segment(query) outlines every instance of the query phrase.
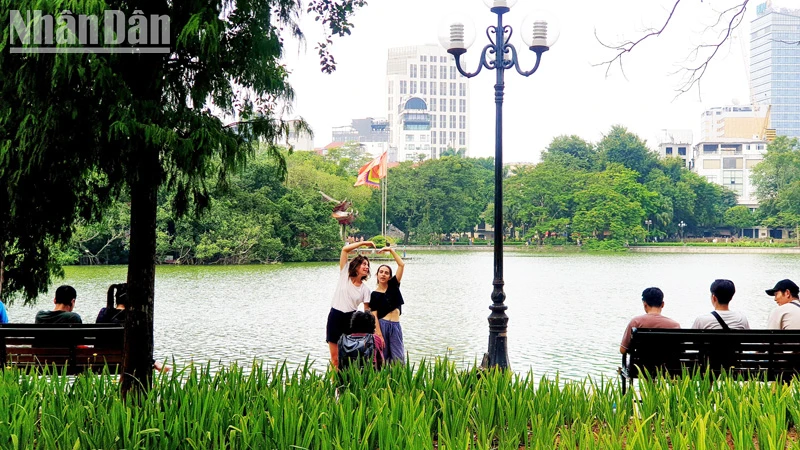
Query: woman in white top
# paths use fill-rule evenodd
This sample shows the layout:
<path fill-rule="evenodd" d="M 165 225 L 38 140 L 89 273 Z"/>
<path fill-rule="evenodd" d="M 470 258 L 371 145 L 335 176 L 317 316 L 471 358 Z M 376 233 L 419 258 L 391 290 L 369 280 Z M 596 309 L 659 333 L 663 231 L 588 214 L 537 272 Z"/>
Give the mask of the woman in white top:
<path fill-rule="evenodd" d="M 371 291 L 364 281 L 370 276 L 370 265 L 368 257 L 358 255 L 348 265 L 348 256 L 350 252 L 362 246 L 375 247 L 373 241 L 363 241 L 346 245 L 342 249 L 339 264 L 340 275 L 338 284 L 334 293 L 332 303 L 327 322 L 326 333 L 326 341 L 328 342 L 331 356 L 331 363 L 334 368 L 338 368 L 338 341 L 342 334 L 349 334 L 350 322 L 353 314 L 361 303 L 369 303 Z"/>

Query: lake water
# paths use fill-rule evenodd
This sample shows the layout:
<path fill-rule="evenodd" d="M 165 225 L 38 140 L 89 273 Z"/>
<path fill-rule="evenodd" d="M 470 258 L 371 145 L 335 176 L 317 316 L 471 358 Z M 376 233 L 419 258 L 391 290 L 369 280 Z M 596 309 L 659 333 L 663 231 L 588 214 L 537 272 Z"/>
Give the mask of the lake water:
<path fill-rule="evenodd" d="M 709 287 L 714 278 L 731 278 L 738 288 L 730 308 L 746 312 L 752 328 L 763 328 L 774 303 L 763 291 L 782 278 L 800 279 L 800 255 L 721 255 L 695 254 L 550 255 L 506 252 L 504 277 L 509 319 L 509 355 L 512 369 L 521 373 L 532 369 L 536 376 L 560 374 L 562 378 L 582 379 L 589 375 L 613 376 L 620 361 L 618 345 L 629 318 L 642 313 L 641 290 L 654 285 L 665 291 L 665 314 L 689 328 L 696 316 L 711 311 Z M 157 359 L 174 357 L 176 361 L 249 362 L 255 358 L 272 363 L 283 359 L 298 365 L 308 356 L 323 370 L 328 359 L 328 347 L 324 340 L 326 319 L 337 277 L 337 263 L 298 263 L 260 266 L 158 266 L 155 305 L 155 350 Z M 423 357 L 447 355 L 466 365 L 480 359 L 488 343 L 488 322 L 492 276 L 491 252 L 448 252 L 444 253 L 410 253 L 401 287 L 406 301 L 402 317 L 406 346 L 413 362 Z M 91 323 L 104 305 L 107 286 L 125 280 L 126 267 L 66 267 L 66 279 L 55 284 L 72 284 L 79 292 L 75 311 Z M 52 293 L 33 306 L 13 305 L 8 308 L 12 322 L 32 322 L 37 310 L 52 308 Z M 367 282 L 374 288 L 374 277 Z"/>

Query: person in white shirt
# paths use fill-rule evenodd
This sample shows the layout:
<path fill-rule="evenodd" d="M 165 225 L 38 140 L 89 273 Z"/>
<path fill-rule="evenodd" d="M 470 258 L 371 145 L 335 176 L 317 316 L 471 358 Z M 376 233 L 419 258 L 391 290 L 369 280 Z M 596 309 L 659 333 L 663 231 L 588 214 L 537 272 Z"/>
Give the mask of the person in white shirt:
<path fill-rule="evenodd" d="M 743 313 L 729 310 L 729 304 L 735 293 L 735 285 L 731 280 L 721 279 L 717 279 L 710 285 L 711 299 L 711 303 L 715 310 L 710 313 L 699 316 L 693 323 L 692 328 L 697 329 L 722 329 L 727 330 L 731 329 L 735 330 L 750 329 L 747 319 Z"/>
<path fill-rule="evenodd" d="M 774 301 L 779 305 L 769 314 L 767 329 L 774 329 L 795 330 L 800 329 L 800 299 L 798 299 L 798 286 L 792 281 L 787 278 L 776 283 L 773 289 L 765 290 L 766 294 L 774 297 Z"/>
<path fill-rule="evenodd" d="M 350 322 L 353 314 L 362 303 L 369 303 L 371 291 L 364 281 L 370 277 L 370 262 L 366 256 L 356 256 L 348 265 L 348 256 L 350 252 L 362 246 L 376 247 L 372 241 L 360 241 L 344 246 L 340 254 L 339 269 L 339 280 L 333 296 L 331 307 L 327 321 L 326 332 L 326 340 L 329 345 L 332 366 L 338 370 L 338 341 L 342 334 L 350 334 Z"/>

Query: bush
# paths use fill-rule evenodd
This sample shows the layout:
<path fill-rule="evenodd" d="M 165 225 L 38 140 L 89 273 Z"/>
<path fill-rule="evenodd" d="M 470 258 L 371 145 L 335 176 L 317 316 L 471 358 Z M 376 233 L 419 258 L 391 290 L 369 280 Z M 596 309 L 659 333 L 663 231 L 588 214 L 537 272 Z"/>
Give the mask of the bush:
<path fill-rule="evenodd" d="M 387 246 L 387 241 L 392 247 L 396 246 L 396 240 L 392 237 L 381 235 L 377 235 L 369 239 L 374 243 L 377 248 L 379 248 Z"/>

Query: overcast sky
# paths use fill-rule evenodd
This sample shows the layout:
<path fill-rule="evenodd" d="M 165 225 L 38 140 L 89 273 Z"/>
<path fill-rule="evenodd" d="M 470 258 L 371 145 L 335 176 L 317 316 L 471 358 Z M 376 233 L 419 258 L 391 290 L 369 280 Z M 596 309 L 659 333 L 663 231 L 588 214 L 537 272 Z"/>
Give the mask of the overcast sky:
<path fill-rule="evenodd" d="M 541 152 L 557 135 L 574 134 L 595 143 L 615 124 L 621 124 L 648 141 L 651 148 L 657 145 L 662 129 L 691 129 L 699 140 L 700 113 L 708 107 L 728 105 L 734 101 L 749 104 L 748 70 L 749 24 L 760 1 L 750 2 L 745 22 L 718 54 L 699 87 L 675 99 L 682 78 L 672 73 L 681 68 L 694 45 L 713 41 L 717 34 L 703 31 L 717 20 L 718 12 L 740 3 L 740 0 L 683 0 L 664 36 L 644 43 L 623 60 L 625 75 L 614 65 L 606 77 L 606 67 L 592 67 L 615 54 L 598 43 L 595 34 L 610 42 L 639 38 L 644 30 L 662 25 L 672 6 L 673 0 L 519 0 L 505 19 L 516 30 L 512 42 L 518 49 L 524 49 L 517 30 L 528 12 L 538 8 L 547 10 L 560 20 L 560 39 L 544 56 L 539 71 L 526 79 L 514 71 L 506 72 L 506 91 L 504 111 L 504 162 L 538 161 Z M 438 27 L 456 7 L 475 22 L 477 39 L 467 55 L 470 69 L 474 69 L 478 50 L 486 44 L 485 28 L 497 19 L 480 0 L 373 0 L 355 16 L 353 35 L 335 40 L 333 51 L 339 68 L 333 75 L 321 74 L 314 44 L 321 35 L 319 25 L 307 18 L 303 22 L 309 40 L 305 50 L 288 44 L 285 61 L 292 73 L 290 81 L 296 91 L 294 114 L 304 117 L 315 131 L 315 144 L 318 148 L 331 142 L 331 127 L 349 124 L 352 118 L 386 117 L 384 92 L 387 50 L 391 47 L 437 43 Z M 471 80 L 470 156 L 494 156 L 494 72 L 485 71 Z M 534 59 L 526 50 L 523 67 L 530 68 Z M 776 4 L 800 4 L 800 0 L 784 0 Z"/>

